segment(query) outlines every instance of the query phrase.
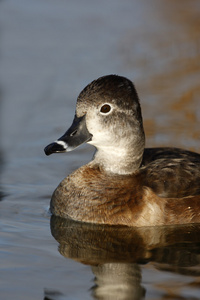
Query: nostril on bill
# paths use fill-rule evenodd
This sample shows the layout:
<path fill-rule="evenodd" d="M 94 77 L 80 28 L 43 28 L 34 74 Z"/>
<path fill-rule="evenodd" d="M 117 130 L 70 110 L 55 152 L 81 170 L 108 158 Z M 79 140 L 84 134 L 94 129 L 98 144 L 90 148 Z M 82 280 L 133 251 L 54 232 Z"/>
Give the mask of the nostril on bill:
<path fill-rule="evenodd" d="M 77 132 L 77 130 L 73 131 L 70 135 L 70 136 L 74 136 Z"/>

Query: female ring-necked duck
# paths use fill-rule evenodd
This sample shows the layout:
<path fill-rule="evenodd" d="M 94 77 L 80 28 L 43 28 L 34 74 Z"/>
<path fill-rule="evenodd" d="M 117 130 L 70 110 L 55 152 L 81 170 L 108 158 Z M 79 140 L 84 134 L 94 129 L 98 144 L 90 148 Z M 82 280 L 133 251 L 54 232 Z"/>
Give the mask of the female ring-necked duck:
<path fill-rule="evenodd" d="M 81 167 L 63 180 L 53 193 L 50 206 L 51 211 L 54 215 L 71 218 L 78 221 L 109 224 L 121 224 L 131 226 L 147 226 L 192 223 L 200 222 L 200 154 L 176 148 L 144 148 L 145 142 L 141 110 L 137 93 L 131 81 L 123 77 L 115 75 L 108 75 L 95 80 L 84 88 L 77 100 L 76 112 L 73 123 L 64 135 L 56 141 L 45 148 L 46 155 L 58 152 L 68 152 L 85 142 L 95 146 L 97 150 L 92 161 L 86 165 Z"/>

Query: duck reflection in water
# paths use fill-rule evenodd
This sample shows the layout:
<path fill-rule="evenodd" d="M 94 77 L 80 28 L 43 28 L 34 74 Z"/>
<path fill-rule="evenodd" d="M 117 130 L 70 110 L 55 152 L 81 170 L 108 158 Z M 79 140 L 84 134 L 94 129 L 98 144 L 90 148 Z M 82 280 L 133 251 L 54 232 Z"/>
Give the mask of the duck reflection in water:
<path fill-rule="evenodd" d="M 151 268 L 164 269 L 174 273 L 184 274 L 188 276 L 200 276 L 200 269 L 194 267 L 199 266 L 200 261 L 199 256 L 200 247 L 199 243 L 200 225 L 187 225 L 144 227 L 137 228 L 122 226 L 114 226 L 90 224 L 78 222 L 68 219 L 52 216 L 51 221 L 51 230 L 53 237 L 59 242 L 59 252 L 65 257 L 70 258 L 85 264 L 90 265 L 95 276 L 94 280 L 95 284 L 91 289 L 94 299 L 143 299 L 145 295 L 145 288 L 143 288 L 141 267 L 147 263 L 151 263 Z M 164 279 L 160 288 L 166 296 L 170 297 L 170 293 L 173 288 L 169 289 L 167 284 Z M 184 280 L 182 289 L 186 289 L 186 283 Z M 179 292 L 178 299 L 182 292 L 179 286 Z M 154 284 L 152 277 L 151 284 Z"/>
<path fill-rule="evenodd" d="M 62 181 L 53 194 L 50 207 L 53 214 L 62 217 L 69 217 L 78 221 L 104 224 L 136 226 L 147 226 L 192 223 L 200 222 L 200 154 L 176 148 L 144 148 L 145 140 L 140 104 L 136 90 L 131 81 L 123 77 L 114 75 L 108 75 L 93 81 L 79 95 L 77 102 L 75 118 L 72 125 L 64 135 L 56 141 L 45 148 L 45 153 L 49 155 L 56 152 L 68 152 L 85 142 L 95 146 L 97 150 L 92 161 L 86 165 L 81 167 Z"/>

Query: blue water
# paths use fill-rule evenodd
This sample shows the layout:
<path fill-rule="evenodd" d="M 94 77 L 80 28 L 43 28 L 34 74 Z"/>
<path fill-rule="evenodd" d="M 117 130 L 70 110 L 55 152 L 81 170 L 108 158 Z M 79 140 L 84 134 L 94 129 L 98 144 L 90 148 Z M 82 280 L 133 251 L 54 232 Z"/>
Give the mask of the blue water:
<path fill-rule="evenodd" d="M 94 79 L 107 74 L 119 74 L 127 77 L 134 81 L 141 100 L 148 146 L 176 146 L 191 149 L 199 152 L 200 144 L 199 80 L 200 76 L 200 5 L 199 1 L 151 1 L 115 0 L 105 1 L 21 0 L 1 0 L 0 5 L 0 120 L 1 124 L 0 165 L 1 184 L 0 221 L 0 299 L 7 299 L 114 299 L 141 299 L 145 294 L 145 299 L 179 299 L 199 299 L 200 295 L 198 255 L 199 251 L 198 236 L 198 228 L 184 230 L 192 232 L 188 244 L 184 243 L 185 234 L 176 251 L 169 250 L 168 238 L 164 246 L 162 237 L 168 236 L 165 230 L 151 235 L 152 239 L 147 241 L 148 232 L 141 234 L 145 242 L 143 246 L 145 256 L 127 262 L 127 256 L 134 256 L 135 249 L 116 249 L 115 240 L 111 244 L 115 255 L 110 258 L 108 249 L 106 256 L 99 250 L 101 261 L 98 267 L 96 262 L 89 261 L 93 247 L 107 248 L 107 239 L 103 239 L 100 246 L 95 244 L 90 247 L 79 245 L 80 253 L 73 246 L 73 238 L 64 239 L 65 251 L 60 253 L 58 247 L 63 238 L 56 235 L 57 241 L 52 237 L 48 209 L 51 195 L 54 189 L 65 176 L 91 159 L 94 149 L 86 145 L 69 154 L 53 155 L 47 158 L 42 151 L 45 146 L 62 135 L 71 123 L 74 113 L 76 98 L 84 86 Z M 194 260 L 193 266 L 183 260 L 188 252 Z M 84 228 L 77 228 L 76 224 L 71 227 L 85 238 Z M 164 261 L 167 251 L 178 259 Z M 171 238 L 176 245 L 177 232 L 172 231 Z M 131 284 L 127 285 L 123 280 L 130 276 Z M 96 229 L 86 228 L 87 233 Z M 90 244 L 86 238 L 84 245 Z M 86 257 L 82 260 L 82 250 Z"/>

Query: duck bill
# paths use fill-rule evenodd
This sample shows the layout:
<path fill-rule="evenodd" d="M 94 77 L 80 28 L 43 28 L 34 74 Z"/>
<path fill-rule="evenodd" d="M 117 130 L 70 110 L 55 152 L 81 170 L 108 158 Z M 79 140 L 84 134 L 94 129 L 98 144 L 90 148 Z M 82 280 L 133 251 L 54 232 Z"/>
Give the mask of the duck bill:
<path fill-rule="evenodd" d="M 71 126 L 66 132 L 64 135 L 54 142 L 45 147 L 44 151 L 46 155 L 49 155 L 53 153 L 68 152 L 73 150 L 80 145 L 91 140 L 92 136 L 89 132 L 86 125 L 86 115 L 78 118 L 75 114 L 75 116 L 73 122 Z"/>

